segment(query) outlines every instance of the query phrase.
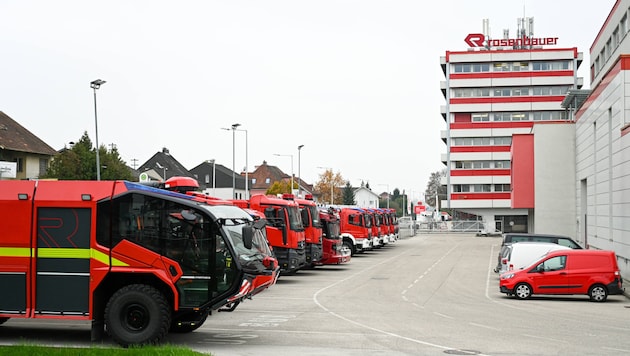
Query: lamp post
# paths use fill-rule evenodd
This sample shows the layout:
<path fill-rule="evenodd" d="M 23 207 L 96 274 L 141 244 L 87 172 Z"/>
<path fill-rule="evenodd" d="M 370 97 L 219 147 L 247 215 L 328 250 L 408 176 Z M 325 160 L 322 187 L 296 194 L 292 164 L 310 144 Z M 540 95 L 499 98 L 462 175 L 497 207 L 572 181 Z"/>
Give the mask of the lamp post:
<path fill-rule="evenodd" d="M 298 197 L 300 197 L 301 193 L 301 174 L 300 170 L 301 166 L 301 160 L 300 156 L 301 150 L 304 146 L 305 145 L 299 145 L 298 148 Z"/>
<path fill-rule="evenodd" d="M 233 136 L 233 155 L 232 180 L 232 189 L 232 199 L 236 199 L 235 190 L 235 134 L 236 128 L 240 126 L 239 122 L 231 125 L 231 129 L 227 128 L 223 128 L 221 129 L 228 130 L 232 130 Z"/>
<path fill-rule="evenodd" d="M 89 86 L 93 89 L 94 95 L 94 105 L 95 127 L 95 131 L 96 153 L 96 162 L 97 180 L 100 181 L 100 158 L 99 151 L 98 130 L 97 109 L 96 90 L 100 88 L 101 85 L 107 82 L 102 80 L 98 79 L 91 82 Z"/>
<path fill-rule="evenodd" d="M 291 159 L 291 184 L 290 189 L 291 195 L 293 192 L 293 188 L 294 182 L 293 175 L 294 177 L 293 164 L 293 155 L 291 154 L 273 154 L 276 156 L 281 156 L 290 157 Z"/>
<path fill-rule="evenodd" d="M 389 184 L 379 184 L 379 186 L 386 186 L 387 188 L 387 208 L 389 209 L 390 194 L 389 189 Z"/>
<path fill-rule="evenodd" d="M 318 167 L 316 168 L 330 170 L 331 172 L 331 191 L 330 204 L 333 205 L 334 203 L 334 180 L 333 169 L 329 167 Z"/>
<path fill-rule="evenodd" d="M 158 162 L 156 162 L 156 167 L 163 170 L 163 180 L 166 181 L 166 172 L 168 169 L 167 167 L 163 166 Z"/>
<path fill-rule="evenodd" d="M 213 197 L 216 197 L 216 178 L 215 180 L 216 174 L 216 166 L 215 159 L 211 159 L 210 161 L 212 164 L 213 169 L 212 178 Z"/>
<path fill-rule="evenodd" d="M 248 177 L 248 131 L 245 129 L 235 129 L 235 131 L 240 131 L 245 132 L 246 140 L 245 149 L 246 153 L 245 172 L 245 177 L 246 181 L 245 184 L 245 194 L 246 200 L 249 200 L 249 196 Z"/>

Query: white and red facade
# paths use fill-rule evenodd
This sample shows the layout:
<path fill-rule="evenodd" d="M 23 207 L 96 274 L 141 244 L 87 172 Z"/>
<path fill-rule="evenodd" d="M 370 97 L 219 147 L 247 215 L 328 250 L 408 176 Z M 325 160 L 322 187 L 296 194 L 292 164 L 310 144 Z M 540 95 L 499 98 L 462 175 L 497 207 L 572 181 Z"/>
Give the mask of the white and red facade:
<path fill-rule="evenodd" d="M 576 227 L 574 209 L 575 176 L 568 176 L 575 168 L 574 125 L 567 110 L 561 106 L 567 92 L 581 87 L 583 79 L 576 76 L 583 55 L 575 48 L 557 47 L 558 38 L 525 36 L 496 40 L 473 33 L 464 39 L 470 48 L 465 51 L 448 51 L 441 61 L 446 80 L 440 84 L 447 104 L 441 109 L 447 128 L 441 133 L 448 150 L 441 158 L 447 169 L 447 175 L 443 181 L 447 186 L 448 201 L 442 203 L 442 207 L 480 216 L 488 230 L 535 232 L 540 231 L 575 236 Z"/>

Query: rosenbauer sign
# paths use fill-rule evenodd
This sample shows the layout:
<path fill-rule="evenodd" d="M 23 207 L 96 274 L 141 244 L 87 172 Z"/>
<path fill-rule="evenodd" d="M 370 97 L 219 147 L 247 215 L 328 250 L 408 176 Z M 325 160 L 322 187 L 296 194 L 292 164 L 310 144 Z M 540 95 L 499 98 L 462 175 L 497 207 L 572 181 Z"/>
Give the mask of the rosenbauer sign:
<path fill-rule="evenodd" d="M 556 45 L 559 37 L 549 37 L 543 38 L 527 37 L 511 39 L 486 39 L 485 34 L 474 33 L 469 35 L 465 38 L 465 42 L 471 47 L 510 47 L 533 46 L 552 45 Z"/>

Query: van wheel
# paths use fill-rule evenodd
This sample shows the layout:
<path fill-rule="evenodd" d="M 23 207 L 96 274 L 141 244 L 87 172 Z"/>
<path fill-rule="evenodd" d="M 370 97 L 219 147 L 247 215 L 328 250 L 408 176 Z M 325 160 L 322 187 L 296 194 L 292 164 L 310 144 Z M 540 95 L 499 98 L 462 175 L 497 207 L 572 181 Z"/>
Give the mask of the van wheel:
<path fill-rule="evenodd" d="M 590 298 L 590 301 L 595 302 L 602 302 L 606 301 L 608 294 L 607 290 L 604 285 L 599 284 L 597 284 L 590 287 L 588 294 Z"/>
<path fill-rule="evenodd" d="M 531 286 L 526 283 L 520 283 L 515 286 L 514 291 L 514 295 L 519 299 L 527 299 L 531 297 L 532 293 L 532 291 Z"/>

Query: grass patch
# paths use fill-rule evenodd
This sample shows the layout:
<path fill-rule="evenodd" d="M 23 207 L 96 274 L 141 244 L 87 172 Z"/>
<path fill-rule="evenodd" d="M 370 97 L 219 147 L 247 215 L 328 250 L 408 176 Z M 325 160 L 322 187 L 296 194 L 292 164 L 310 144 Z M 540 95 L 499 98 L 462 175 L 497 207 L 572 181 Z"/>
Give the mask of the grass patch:
<path fill-rule="evenodd" d="M 202 355 L 207 356 L 207 354 L 200 353 L 184 347 L 166 345 L 162 346 L 128 347 L 130 348 L 104 348 L 98 347 L 82 348 L 60 347 L 53 347 L 30 345 L 13 345 L 11 346 L 0 346 L 0 355 L 15 356 L 39 356 L 43 355 L 50 356 L 73 356 L 77 355 L 86 356 L 177 356 L 198 356 Z"/>

